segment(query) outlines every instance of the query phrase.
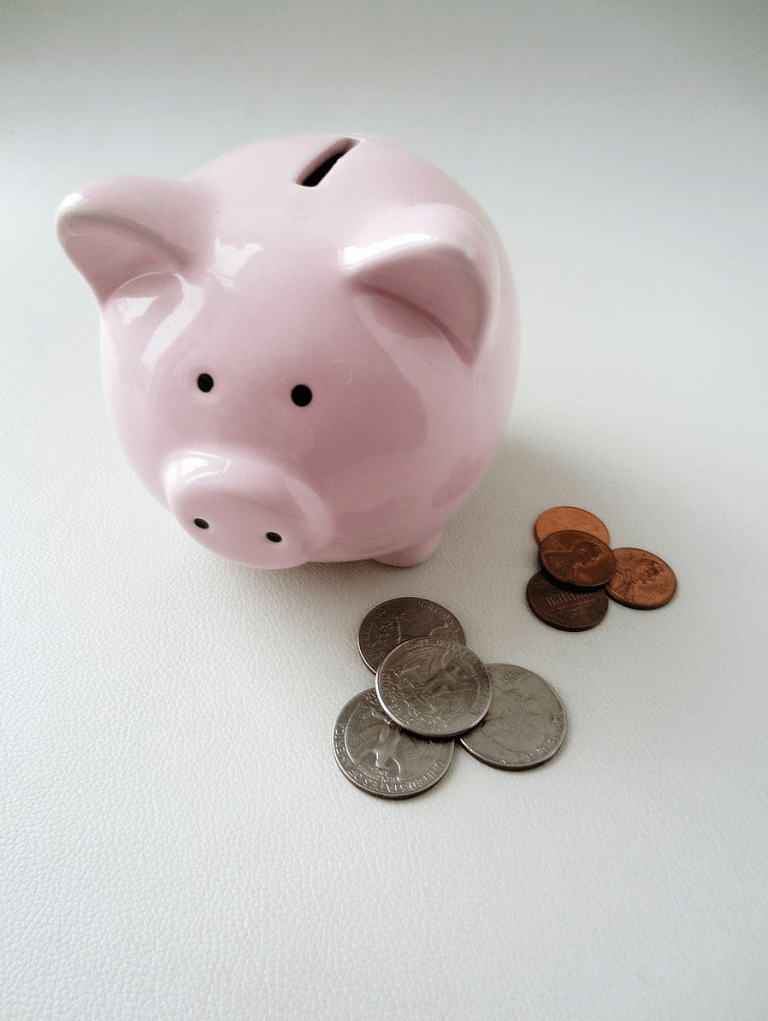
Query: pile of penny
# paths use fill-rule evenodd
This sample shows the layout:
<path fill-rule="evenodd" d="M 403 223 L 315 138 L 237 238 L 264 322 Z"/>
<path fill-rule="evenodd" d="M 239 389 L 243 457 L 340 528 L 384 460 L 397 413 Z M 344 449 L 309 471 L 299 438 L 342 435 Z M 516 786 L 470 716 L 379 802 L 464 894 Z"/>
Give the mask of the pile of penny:
<path fill-rule="evenodd" d="M 552 627 L 571 632 L 591 629 L 603 620 L 608 610 L 610 596 L 614 601 L 635 609 L 656 609 L 668 603 L 676 591 L 676 577 L 669 565 L 655 554 L 633 547 L 611 548 L 609 532 L 604 523 L 593 514 L 578 507 L 553 507 L 539 515 L 534 526 L 534 537 L 538 545 L 538 556 L 541 570 L 530 579 L 525 593 L 529 607 L 540 620 Z"/>
<path fill-rule="evenodd" d="M 464 630 L 454 615 L 437 603 L 416 597 L 402 597 L 379 604 L 366 615 L 359 629 L 358 648 L 365 665 L 375 676 L 375 686 L 356 695 L 340 712 L 334 731 L 334 752 L 339 767 L 350 782 L 368 793 L 391 799 L 407 798 L 426 791 L 444 777 L 452 760 L 457 741 L 478 760 L 501 769 L 520 770 L 542 765 L 558 751 L 565 737 L 566 717 L 562 704 L 551 686 L 538 675 L 522 667 L 505 664 L 484 664 L 466 645 Z"/>

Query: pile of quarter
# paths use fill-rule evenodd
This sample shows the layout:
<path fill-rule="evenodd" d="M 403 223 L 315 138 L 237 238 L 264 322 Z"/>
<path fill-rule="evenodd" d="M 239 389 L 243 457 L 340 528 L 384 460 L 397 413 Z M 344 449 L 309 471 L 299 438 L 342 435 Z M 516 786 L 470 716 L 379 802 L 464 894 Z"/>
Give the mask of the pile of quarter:
<path fill-rule="evenodd" d="M 609 532 L 604 523 L 592 513 L 579 508 L 562 506 L 551 508 L 539 515 L 534 526 L 534 536 L 539 548 L 538 553 L 541 570 L 529 580 L 526 593 L 527 602 L 534 614 L 545 623 L 560 630 L 581 631 L 595 627 L 606 615 L 610 596 L 614 601 L 635 609 L 656 609 L 668 603 L 676 591 L 676 577 L 669 565 L 655 554 L 633 547 L 611 548 Z"/>
<path fill-rule="evenodd" d="M 375 676 L 375 685 L 355 696 L 340 712 L 334 731 L 334 754 L 343 774 L 361 790 L 390 799 L 407 798 L 430 789 L 447 773 L 457 741 L 478 760 L 501 769 L 518 770 L 542 765 L 558 751 L 565 737 L 566 717 L 562 704 L 551 686 L 538 675 L 522 667 L 505 664 L 485 664 L 466 646 L 464 630 L 454 615 L 435 602 L 415 597 L 402 597 L 379 604 L 367 614 L 359 629 L 358 646 L 363 662 Z"/>

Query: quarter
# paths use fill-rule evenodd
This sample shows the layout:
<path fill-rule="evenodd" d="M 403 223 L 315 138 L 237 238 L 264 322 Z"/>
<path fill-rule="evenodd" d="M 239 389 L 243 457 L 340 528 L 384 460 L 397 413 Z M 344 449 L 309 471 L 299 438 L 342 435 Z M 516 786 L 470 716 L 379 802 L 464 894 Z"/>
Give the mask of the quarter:
<path fill-rule="evenodd" d="M 447 738 L 455 736 L 477 725 L 490 706 L 491 686 L 489 675 L 480 659 L 464 645 L 444 638 L 424 637 L 410 640 L 394 648 L 379 666 L 376 675 L 376 693 L 383 708 L 399 726 L 422 736 Z"/>
<path fill-rule="evenodd" d="M 540 765 L 555 755 L 564 740 L 566 729 L 566 716 L 565 711 L 554 689 L 540 676 L 522 667 L 505 664 L 491 664 L 486 667 L 491 677 L 492 695 L 488 713 L 478 726 L 458 738 L 464 748 L 481 761 L 489 765 L 508 770 L 522 770 Z"/>
<path fill-rule="evenodd" d="M 464 644 L 465 638 L 463 628 L 455 616 L 442 606 L 430 600 L 414 597 L 398 597 L 379 604 L 366 615 L 359 629 L 358 648 L 364 663 L 374 673 L 389 652 L 397 646 L 411 639 L 424 636 L 445 638 Z"/>
<path fill-rule="evenodd" d="M 404 799 L 420 794 L 434 786 L 447 772 L 453 757 L 455 742 L 426 739 L 406 732 L 394 723 L 383 710 L 372 687 L 357 695 L 347 703 L 337 718 L 333 740 L 336 761 L 346 778 L 361 790 L 386 799 Z"/>

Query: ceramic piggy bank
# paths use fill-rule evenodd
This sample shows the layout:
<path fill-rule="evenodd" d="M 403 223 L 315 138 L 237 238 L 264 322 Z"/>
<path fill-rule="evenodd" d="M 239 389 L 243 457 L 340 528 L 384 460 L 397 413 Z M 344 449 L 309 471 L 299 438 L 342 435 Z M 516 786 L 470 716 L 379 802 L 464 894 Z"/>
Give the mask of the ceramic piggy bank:
<path fill-rule="evenodd" d="M 400 567 L 419 563 L 435 549 L 444 526 L 479 482 L 506 428 L 517 366 L 518 318 L 512 278 L 502 245 L 484 212 L 453 180 L 395 144 L 373 137 L 308 135 L 258 143 L 224 156 L 180 182 L 138 177 L 114 177 L 92 183 L 64 200 L 57 217 L 60 242 L 97 295 L 102 315 L 102 362 L 107 400 L 121 441 L 139 477 L 193 538 L 220 555 L 258 568 L 285 568 L 311 561 L 344 561 L 369 558 Z"/>

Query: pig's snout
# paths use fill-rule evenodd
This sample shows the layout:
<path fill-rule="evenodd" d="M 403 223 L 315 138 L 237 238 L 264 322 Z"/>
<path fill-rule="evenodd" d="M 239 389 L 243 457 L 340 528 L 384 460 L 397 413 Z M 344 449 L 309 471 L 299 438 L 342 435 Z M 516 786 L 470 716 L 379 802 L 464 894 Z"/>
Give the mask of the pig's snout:
<path fill-rule="evenodd" d="M 307 484 L 270 463 L 258 460 L 246 454 L 215 454 L 200 452 L 186 452 L 172 462 L 167 473 L 166 495 L 170 509 L 188 533 L 211 551 L 240 563 L 259 568 L 284 568 L 299 565 L 316 558 L 333 538 L 333 519 L 319 495 Z"/>

